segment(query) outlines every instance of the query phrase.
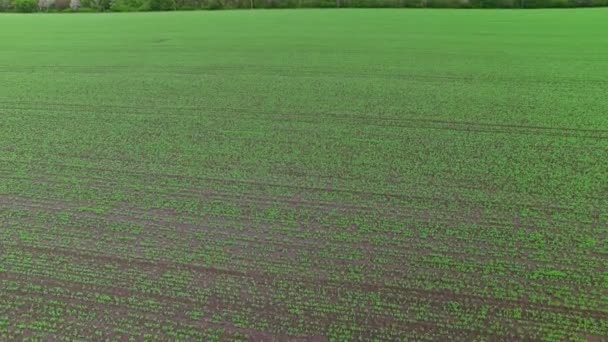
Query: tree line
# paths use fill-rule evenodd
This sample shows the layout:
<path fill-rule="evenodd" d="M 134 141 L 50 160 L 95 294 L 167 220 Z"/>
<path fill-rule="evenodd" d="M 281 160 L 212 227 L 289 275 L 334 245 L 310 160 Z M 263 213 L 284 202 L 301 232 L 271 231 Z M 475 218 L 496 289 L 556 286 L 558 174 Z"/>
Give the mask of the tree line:
<path fill-rule="evenodd" d="M 589 7 L 608 6 L 608 0 L 0 0 L 0 12 L 59 12 L 63 11 L 82 12 L 100 12 L 113 11 L 117 12 L 136 11 L 205 10 L 273 8 L 429 8 L 548 8 Z"/>

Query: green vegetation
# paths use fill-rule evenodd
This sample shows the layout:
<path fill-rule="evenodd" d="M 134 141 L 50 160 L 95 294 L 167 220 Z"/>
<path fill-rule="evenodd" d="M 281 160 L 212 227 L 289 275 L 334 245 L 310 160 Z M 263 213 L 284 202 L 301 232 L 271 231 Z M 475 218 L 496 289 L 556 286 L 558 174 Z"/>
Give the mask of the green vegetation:
<path fill-rule="evenodd" d="M 37 1 L 35 0 L 15 0 L 15 1 L 11 3 L 11 7 L 7 7 L 7 9 L 13 8 L 18 12 L 26 13 L 30 13 L 34 12 L 38 9 L 37 6 Z"/>
<path fill-rule="evenodd" d="M 608 114 L 608 11 L 591 9 L 571 11 L 349 10 L 181 12 L 177 13 L 56 15 L 5 15 L 0 25 L 0 340 L 266 340 L 321 336 L 331 340 L 597 340 L 608 335 Z"/>
<path fill-rule="evenodd" d="M 556 8 L 597 7 L 608 6 L 608 0 L 81 0 L 40 0 L 0 0 L 0 11 L 32 12 L 38 9 L 43 12 L 78 11 L 112 11 L 116 12 L 149 11 L 193 10 L 248 9 L 309 8 L 515 8 L 519 9 L 532 8 Z M 21 6 L 25 3 L 36 5 L 32 8 Z"/>

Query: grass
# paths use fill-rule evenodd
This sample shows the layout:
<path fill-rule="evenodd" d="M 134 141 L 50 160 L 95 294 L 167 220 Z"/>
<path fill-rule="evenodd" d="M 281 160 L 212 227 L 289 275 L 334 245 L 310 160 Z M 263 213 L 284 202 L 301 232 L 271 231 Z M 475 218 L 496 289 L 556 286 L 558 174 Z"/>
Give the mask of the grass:
<path fill-rule="evenodd" d="M 325 10 L 241 11 L 178 13 L 52 15 L 2 15 L 0 23 L 0 339 L 41 338 L 130 338 L 183 340 L 325 338 L 331 340 L 470 339 L 593 339 L 608 335 L 608 176 L 608 61 L 607 10 Z"/>

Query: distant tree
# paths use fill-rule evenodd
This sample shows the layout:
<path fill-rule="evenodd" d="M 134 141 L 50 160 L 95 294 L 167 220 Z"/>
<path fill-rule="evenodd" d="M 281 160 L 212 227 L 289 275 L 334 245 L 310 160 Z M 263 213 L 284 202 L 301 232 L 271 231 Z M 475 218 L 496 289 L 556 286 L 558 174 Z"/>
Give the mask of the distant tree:
<path fill-rule="evenodd" d="M 12 7 L 11 0 L 0 0 L 0 12 L 2 12 L 10 10 Z"/>
<path fill-rule="evenodd" d="M 150 10 L 155 11 L 160 11 L 175 10 L 176 4 L 175 0 L 150 0 Z"/>
<path fill-rule="evenodd" d="M 53 6 L 56 10 L 61 11 L 68 9 L 70 4 L 70 0 L 54 0 L 54 4 Z"/>
<path fill-rule="evenodd" d="M 38 7 L 39 11 L 43 11 L 47 12 L 53 5 L 54 4 L 54 0 L 38 0 Z"/>
<path fill-rule="evenodd" d="M 70 7 L 72 11 L 78 11 L 80 9 L 81 5 L 80 0 L 70 0 L 70 2 L 69 7 Z"/>
<path fill-rule="evenodd" d="M 205 8 L 212 10 L 224 9 L 224 2 L 221 0 L 208 0 L 206 5 Z"/>
<path fill-rule="evenodd" d="M 35 12 L 37 7 L 37 1 L 35 0 L 15 0 L 14 2 L 14 6 L 15 8 L 18 12 L 27 13 Z"/>
<path fill-rule="evenodd" d="M 203 8 L 204 1 L 202 0 L 176 0 L 176 8 L 181 9 L 188 10 L 199 9 Z M 145 1 L 146 4 L 143 9 L 145 10 L 145 9 L 149 8 L 149 2 L 146 0 Z"/>
<path fill-rule="evenodd" d="M 90 4 L 92 8 L 102 12 L 107 10 L 110 9 L 111 5 L 111 1 L 109 0 L 90 0 Z"/>

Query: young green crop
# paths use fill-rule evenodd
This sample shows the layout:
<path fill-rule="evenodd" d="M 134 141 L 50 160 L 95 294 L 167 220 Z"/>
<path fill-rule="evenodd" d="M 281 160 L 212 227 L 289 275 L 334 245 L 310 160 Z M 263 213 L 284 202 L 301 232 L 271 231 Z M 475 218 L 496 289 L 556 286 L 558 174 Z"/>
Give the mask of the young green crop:
<path fill-rule="evenodd" d="M 608 23 L 605 10 L 550 11 L 286 10 L 139 14 L 5 15 L 0 22 L 0 340 L 38 339 L 283 340 L 298 338 L 341 340 L 575 340 L 608 337 L 608 275 L 605 262 L 608 250 L 608 99 L 605 95 L 608 76 Z"/>

